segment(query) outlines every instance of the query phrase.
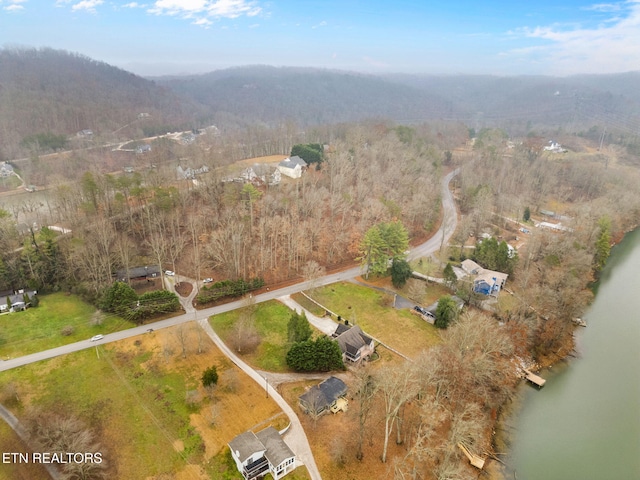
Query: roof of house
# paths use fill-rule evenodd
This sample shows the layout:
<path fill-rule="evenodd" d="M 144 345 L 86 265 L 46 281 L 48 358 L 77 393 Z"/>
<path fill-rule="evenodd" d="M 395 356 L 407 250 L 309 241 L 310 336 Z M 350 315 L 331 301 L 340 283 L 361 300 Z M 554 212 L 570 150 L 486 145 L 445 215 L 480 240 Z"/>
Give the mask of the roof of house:
<path fill-rule="evenodd" d="M 299 397 L 300 402 L 314 408 L 318 411 L 329 406 L 335 401 L 346 393 L 347 387 L 345 383 L 337 377 L 331 376 L 319 384 L 312 387 Z"/>
<path fill-rule="evenodd" d="M 464 271 L 470 274 L 478 274 L 483 268 L 478 264 L 472 260 L 470 259 L 466 259 L 461 262 L 461 265 Z"/>
<path fill-rule="evenodd" d="M 275 467 L 281 464 L 286 460 L 295 456 L 295 455 L 284 441 L 277 430 L 271 426 L 266 428 L 255 435 L 257 438 L 266 449 L 265 456 L 271 465 Z"/>
<path fill-rule="evenodd" d="M 297 166 L 299 165 L 303 167 L 307 166 L 307 163 L 301 158 L 297 156 L 295 156 L 282 160 L 278 165 L 283 167 L 293 169 Z"/>
<path fill-rule="evenodd" d="M 150 266 L 143 266 L 130 268 L 127 276 L 127 270 L 125 269 L 118 270 L 116 273 L 116 277 L 119 279 L 126 279 L 127 277 L 131 279 L 139 278 L 156 275 L 160 275 L 161 269 L 159 265 L 152 265 Z"/>
<path fill-rule="evenodd" d="M 359 349 L 371 343 L 372 339 L 364 334 L 361 328 L 357 326 L 350 327 L 345 325 L 339 324 L 333 336 L 339 344 L 341 351 L 354 355 L 358 352 Z"/>
<path fill-rule="evenodd" d="M 255 453 L 265 451 L 265 446 L 257 436 L 252 431 L 247 431 L 237 436 L 232 440 L 228 444 L 231 450 L 235 452 L 235 456 L 243 463 Z"/>
<path fill-rule="evenodd" d="M 36 290 L 19 290 L 17 294 L 12 291 L 8 291 L 0 293 L 0 304 L 7 305 L 7 297 L 12 305 L 19 305 L 24 304 L 24 296 L 25 292 L 31 299 L 34 295 L 38 295 Z"/>

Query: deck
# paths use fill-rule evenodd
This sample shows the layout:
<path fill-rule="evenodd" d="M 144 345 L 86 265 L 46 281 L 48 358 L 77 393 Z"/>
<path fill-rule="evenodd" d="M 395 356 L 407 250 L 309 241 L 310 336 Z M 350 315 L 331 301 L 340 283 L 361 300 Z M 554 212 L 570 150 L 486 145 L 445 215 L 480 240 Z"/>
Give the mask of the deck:
<path fill-rule="evenodd" d="M 546 380 L 539 376 L 526 369 L 524 371 L 526 380 L 534 384 L 540 388 L 544 386 L 546 382 Z"/>

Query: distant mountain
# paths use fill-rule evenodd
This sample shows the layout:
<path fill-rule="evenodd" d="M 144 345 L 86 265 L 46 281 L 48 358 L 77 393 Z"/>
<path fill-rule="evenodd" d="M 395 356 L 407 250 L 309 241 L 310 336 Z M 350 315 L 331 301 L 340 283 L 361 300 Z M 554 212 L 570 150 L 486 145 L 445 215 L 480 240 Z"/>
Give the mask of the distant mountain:
<path fill-rule="evenodd" d="M 216 71 L 207 74 L 182 77 L 153 78 L 157 83 L 212 110 L 215 114 L 233 118 L 240 123 L 263 122 L 269 124 L 286 120 L 293 120 L 302 125 L 342 122 L 374 118 L 386 118 L 405 123 L 410 123 L 445 118 L 457 118 L 458 112 L 452 110 L 451 102 L 429 92 L 374 76 L 347 72 L 307 68 L 256 66 L 249 66 Z"/>
<path fill-rule="evenodd" d="M 563 78 L 538 76 L 504 77 L 461 75 L 455 76 L 367 75 L 349 72 L 307 68 L 252 66 L 227 69 L 200 75 L 146 79 L 107 64 L 79 55 L 51 49 L 15 49 L 0 49 L 0 159 L 28 154 L 34 143 L 25 148 L 25 138 L 37 136 L 36 141 L 57 141 L 57 136 L 72 137 L 81 130 L 92 130 L 92 142 L 97 144 L 124 138 L 137 138 L 170 130 L 198 127 L 213 123 L 223 130 L 257 124 L 274 125 L 289 121 L 300 127 L 379 118 L 406 124 L 443 120 L 461 122 L 472 128 L 501 127 L 513 136 L 549 132 L 587 132 L 598 139 L 605 128 L 609 135 L 637 135 L 640 130 L 640 73 L 576 76 Z"/>
<path fill-rule="evenodd" d="M 114 136 L 115 130 L 131 136 L 133 128 L 140 135 L 172 125 L 187 123 L 194 115 L 195 106 L 148 80 L 102 62 L 96 61 L 83 56 L 53 49 L 0 49 L 0 142 L 6 155 L 15 153 L 22 140 L 27 136 L 42 133 L 70 136 L 81 130 L 91 130 L 95 136 L 106 140 Z M 138 118 L 139 113 L 149 113 L 143 120 Z M 128 131 L 122 131 L 124 125 L 131 125 Z"/>
<path fill-rule="evenodd" d="M 640 72 L 599 75 L 583 75 L 567 77 L 527 76 L 504 77 L 464 75 L 450 76 L 427 76 L 393 75 L 384 78 L 446 99 L 451 102 L 452 108 L 471 126 L 498 126 L 503 128 L 525 130 L 538 126 L 572 128 L 588 128 L 595 125 L 618 127 L 623 130 L 637 131 L 640 126 L 640 88 Z"/>

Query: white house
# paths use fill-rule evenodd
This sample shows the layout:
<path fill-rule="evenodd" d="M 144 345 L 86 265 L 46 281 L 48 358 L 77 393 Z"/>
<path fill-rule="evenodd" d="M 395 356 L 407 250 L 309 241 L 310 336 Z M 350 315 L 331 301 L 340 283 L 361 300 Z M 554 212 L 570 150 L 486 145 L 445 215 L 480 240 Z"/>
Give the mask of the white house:
<path fill-rule="evenodd" d="M 14 174 L 14 170 L 12 165 L 5 161 L 5 162 L 0 163 L 0 177 L 7 177 Z"/>
<path fill-rule="evenodd" d="M 271 426 L 255 434 L 249 430 L 237 436 L 228 443 L 231 453 L 239 472 L 243 475 L 245 480 L 254 480 L 270 473 L 274 480 L 279 480 L 296 468 L 296 460 L 295 455 L 284 441 L 278 431 Z"/>
<path fill-rule="evenodd" d="M 281 182 L 281 172 L 279 168 L 264 164 L 254 164 L 254 165 L 243 170 L 240 175 L 244 182 L 246 183 L 265 184 L 270 186 L 277 185 Z"/>
<path fill-rule="evenodd" d="M 278 168 L 282 174 L 292 178 L 296 179 L 301 177 L 303 172 L 307 168 L 307 163 L 301 158 L 297 156 L 293 156 L 282 161 L 278 164 Z"/>

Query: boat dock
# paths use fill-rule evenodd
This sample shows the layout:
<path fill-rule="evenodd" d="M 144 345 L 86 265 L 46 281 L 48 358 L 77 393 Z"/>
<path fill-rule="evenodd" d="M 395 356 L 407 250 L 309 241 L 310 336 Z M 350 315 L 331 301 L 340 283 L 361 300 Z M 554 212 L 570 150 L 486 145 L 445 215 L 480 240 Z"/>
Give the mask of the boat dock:
<path fill-rule="evenodd" d="M 525 379 L 534 384 L 540 388 L 544 386 L 546 382 L 546 380 L 539 376 L 533 373 L 530 370 L 526 369 L 524 371 L 525 375 Z"/>

